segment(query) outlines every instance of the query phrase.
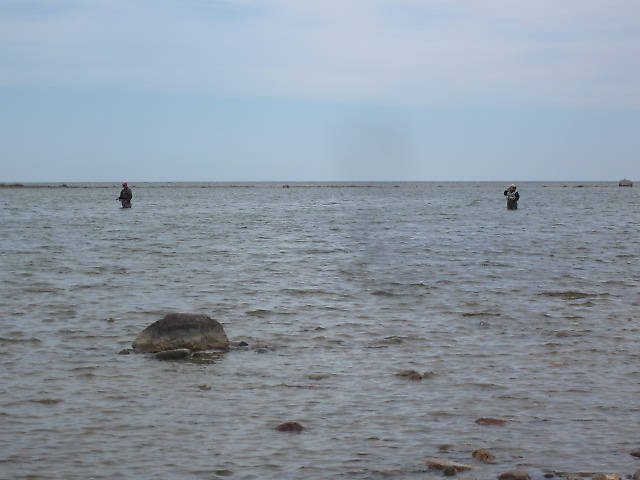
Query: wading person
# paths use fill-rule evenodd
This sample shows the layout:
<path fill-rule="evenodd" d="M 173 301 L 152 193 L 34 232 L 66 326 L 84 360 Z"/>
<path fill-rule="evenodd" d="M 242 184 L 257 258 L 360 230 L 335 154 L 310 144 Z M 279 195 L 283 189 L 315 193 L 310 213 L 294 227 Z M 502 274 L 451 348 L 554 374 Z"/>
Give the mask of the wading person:
<path fill-rule="evenodd" d="M 504 192 L 504 194 L 507 198 L 507 208 L 513 210 L 517 209 L 517 203 L 520 197 L 518 192 L 516 191 L 517 187 L 515 184 L 511 184 Z"/>
<path fill-rule="evenodd" d="M 132 191 L 131 190 L 128 186 L 127 182 L 123 182 L 125 183 L 122 183 L 122 189 L 119 196 L 116 200 L 120 201 L 122 205 L 122 208 L 131 208 Z"/>

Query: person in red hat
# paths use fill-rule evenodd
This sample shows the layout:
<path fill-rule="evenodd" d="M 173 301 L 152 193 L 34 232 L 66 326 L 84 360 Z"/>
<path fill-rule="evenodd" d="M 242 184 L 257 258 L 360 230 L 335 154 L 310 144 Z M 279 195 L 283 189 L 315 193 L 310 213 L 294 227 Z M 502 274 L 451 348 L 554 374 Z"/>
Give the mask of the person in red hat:
<path fill-rule="evenodd" d="M 122 183 L 122 189 L 119 196 L 116 200 L 120 201 L 122 205 L 122 208 L 131 208 L 132 192 L 130 188 L 128 186 L 127 182 L 123 182 L 125 183 Z"/>

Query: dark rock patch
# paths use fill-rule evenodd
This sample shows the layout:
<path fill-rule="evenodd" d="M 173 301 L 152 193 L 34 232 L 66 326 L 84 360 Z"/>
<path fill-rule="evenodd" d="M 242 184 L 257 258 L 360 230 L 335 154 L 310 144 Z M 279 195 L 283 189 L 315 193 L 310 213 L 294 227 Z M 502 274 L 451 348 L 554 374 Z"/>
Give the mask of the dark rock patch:
<path fill-rule="evenodd" d="M 404 371 L 396 372 L 396 376 L 406 377 L 411 380 L 420 380 L 433 377 L 436 373 L 429 371 L 430 372 L 421 373 L 414 370 L 402 370 Z"/>
<path fill-rule="evenodd" d="M 490 452 L 486 450 L 482 449 L 477 449 L 479 450 L 474 450 L 472 453 L 472 457 L 477 460 L 481 462 L 488 463 L 494 463 L 495 461 L 495 456 Z"/>
<path fill-rule="evenodd" d="M 455 476 L 458 472 L 458 471 L 455 467 L 451 466 L 450 466 L 443 469 L 443 475 L 446 476 Z"/>
<path fill-rule="evenodd" d="M 463 464 L 451 461 L 444 459 L 431 458 L 427 459 L 426 463 L 429 469 L 443 470 L 450 468 L 455 469 L 456 473 L 458 472 L 470 470 L 475 468 L 472 466 Z"/>
<path fill-rule="evenodd" d="M 480 418 L 475 421 L 476 424 L 482 425 L 501 426 L 507 423 L 507 420 L 492 418 Z"/>
<path fill-rule="evenodd" d="M 45 405 L 55 405 L 63 401 L 59 399 L 45 398 L 43 399 L 32 400 L 32 402 L 37 403 L 39 403 Z"/>
<path fill-rule="evenodd" d="M 512 470 L 506 472 L 499 475 L 498 480 L 530 480 L 530 476 L 527 472 L 520 470 Z"/>
<path fill-rule="evenodd" d="M 302 425 L 296 422 L 286 422 L 279 425 L 275 428 L 277 431 L 286 432 L 300 432 L 305 429 Z"/>
<path fill-rule="evenodd" d="M 176 360 L 185 358 L 191 354 L 191 350 L 184 348 L 177 349 L 162 351 L 154 354 L 154 358 L 161 360 Z"/>
<path fill-rule="evenodd" d="M 221 324 L 215 320 L 205 315 L 175 313 L 167 315 L 162 319 L 153 323 L 143 330 L 135 339 L 133 346 L 136 352 L 153 353 L 179 349 L 188 349 L 192 351 L 205 350 L 222 350 L 226 351 L 230 348 L 228 339 Z"/>

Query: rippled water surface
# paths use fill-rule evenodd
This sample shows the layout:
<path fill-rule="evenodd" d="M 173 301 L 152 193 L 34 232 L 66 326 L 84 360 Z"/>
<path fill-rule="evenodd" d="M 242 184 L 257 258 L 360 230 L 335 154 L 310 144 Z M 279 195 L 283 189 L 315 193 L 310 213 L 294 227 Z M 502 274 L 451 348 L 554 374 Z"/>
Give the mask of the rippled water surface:
<path fill-rule="evenodd" d="M 640 462 L 628 452 L 640 447 L 640 380 L 639 317 L 640 191 L 611 185 L 522 184 L 519 211 L 506 210 L 502 184 L 484 183 L 375 184 L 366 188 L 296 187 L 260 184 L 245 188 L 183 188 L 135 184 L 132 210 L 117 209 L 118 187 L 1 189 L 0 246 L 0 477 L 58 479 L 367 478 L 392 479 L 440 477 L 424 465 L 428 457 L 439 457 L 480 467 L 459 478 L 490 478 L 517 467 L 540 479 L 547 472 L 635 472 Z M 222 323 L 231 341 L 249 343 L 207 362 L 183 361 L 163 362 L 141 354 L 119 355 L 143 328 L 170 312 L 206 313 Z M 471 458 L 472 450 L 486 448 L 497 457 L 497 464 L 483 465 Z M 306 429 L 297 435 L 273 430 L 284 421 L 298 421 Z M 396 375 L 404 370 L 434 373 L 419 381 Z M 476 424 L 482 416 L 508 421 L 502 427 Z"/>

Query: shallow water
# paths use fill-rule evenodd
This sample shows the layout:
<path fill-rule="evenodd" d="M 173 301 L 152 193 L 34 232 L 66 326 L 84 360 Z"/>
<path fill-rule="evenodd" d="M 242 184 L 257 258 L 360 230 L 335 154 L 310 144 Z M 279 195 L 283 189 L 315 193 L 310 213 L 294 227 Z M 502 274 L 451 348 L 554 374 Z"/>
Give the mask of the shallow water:
<path fill-rule="evenodd" d="M 637 421 L 640 416 L 639 321 L 640 192 L 610 184 L 522 184 L 519 211 L 506 211 L 502 183 L 386 184 L 360 188 L 283 188 L 279 185 L 255 184 L 247 188 L 187 188 L 134 185 L 133 209 L 117 209 L 118 188 L 0 189 L 0 293 L 0 383 L 0 477 L 16 479 L 211 478 L 431 478 L 424 461 L 434 456 L 475 465 L 481 468 L 460 478 L 491 478 L 511 468 L 526 469 L 535 479 L 550 471 L 634 473 L 640 462 L 628 452 L 640 447 Z M 144 327 L 172 311 L 205 313 L 222 322 L 231 342 L 246 341 L 250 347 L 233 350 L 209 362 L 162 362 L 145 355 L 118 355 Z M 484 466 L 470 457 L 476 448 L 490 449 L 499 463 Z M 297 421 L 307 428 L 298 435 L 273 430 L 284 421 Z M 408 369 L 435 374 L 418 382 L 395 374 Z M 480 416 L 508 420 L 504 427 L 475 424 Z"/>

